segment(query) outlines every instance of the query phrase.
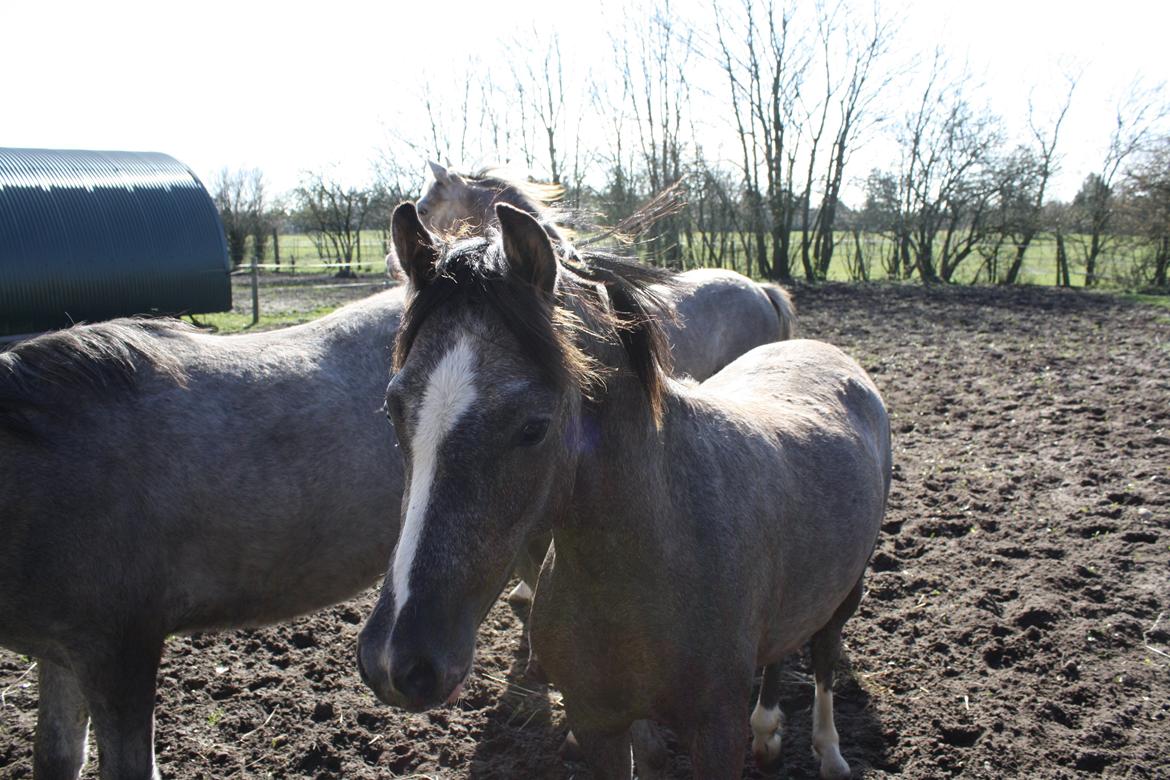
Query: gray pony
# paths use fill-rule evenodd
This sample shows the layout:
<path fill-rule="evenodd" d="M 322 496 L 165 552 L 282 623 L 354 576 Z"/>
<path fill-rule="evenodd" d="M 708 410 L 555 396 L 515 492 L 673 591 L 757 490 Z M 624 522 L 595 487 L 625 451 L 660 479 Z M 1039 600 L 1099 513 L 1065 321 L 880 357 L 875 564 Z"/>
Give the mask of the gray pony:
<path fill-rule="evenodd" d="M 764 680 L 751 722 L 755 757 L 765 764 L 779 756 L 781 729 L 777 663 L 810 641 L 816 685 L 812 738 L 822 777 L 848 777 L 832 715 L 832 681 L 842 627 L 857 607 L 888 494 L 891 464 L 889 423 L 880 395 L 862 368 L 833 346 L 813 341 L 786 341 L 754 349 L 699 386 L 676 383 L 663 370 L 670 358 L 657 326 L 661 275 L 601 254 L 561 259 L 541 224 L 522 210 L 499 205 L 500 237 L 443 245 L 426 231 L 412 205 L 404 204 L 393 215 L 394 242 L 413 290 L 395 348 L 396 375 L 385 396 L 406 460 L 403 527 L 380 597 L 358 640 L 362 678 L 384 702 L 418 711 L 455 699 L 472 667 L 476 630 L 528 539 L 550 530 L 555 541 L 541 571 L 530 620 L 533 649 L 563 695 L 569 724 L 597 778 L 629 778 L 632 726 L 646 718 L 669 724 L 689 748 L 696 777 L 740 777 L 747 736 L 741 716 L 757 667 L 764 666 Z"/>
<path fill-rule="evenodd" d="M 350 305 L 318 321 L 269 334 L 210 336 L 173 321 L 125 320 L 76 327 L 22 342 L 0 356 L 0 645 L 38 659 L 39 699 L 33 774 L 39 780 L 78 777 L 85 760 L 88 722 L 93 719 L 103 780 L 142 780 L 156 776 L 152 737 L 156 674 L 165 639 L 169 634 L 274 622 L 337 603 L 375 582 L 396 542 L 399 529 L 386 512 L 401 501 L 404 472 L 392 431 L 380 411 L 404 297 L 398 288 Z"/>
<path fill-rule="evenodd" d="M 375 420 L 391 370 L 390 352 L 404 304 L 401 288 L 342 308 L 318 321 L 272 333 L 214 337 L 167 320 L 126 320 L 79 326 L 25 341 L 0 356 L 0 646 L 38 658 L 39 699 L 34 768 L 36 778 L 77 778 L 86 760 L 88 725 L 92 717 L 103 779 L 154 776 L 153 713 L 157 669 L 166 635 L 281 621 L 346 599 L 378 580 L 398 538 L 398 526 L 386 514 L 402 500 L 402 463 L 391 431 Z M 737 356 L 729 352 L 715 357 L 725 363 Z"/>
<path fill-rule="evenodd" d="M 711 376 L 740 355 L 761 344 L 793 338 L 796 322 L 795 307 L 787 291 L 774 284 L 759 284 L 737 272 L 721 269 L 697 269 L 673 276 L 669 285 L 659 285 L 654 291 L 666 304 L 660 325 L 671 350 L 673 373 L 702 381 Z M 495 205 L 507 204 L 533 215 L 563 252 L 572 256 L 577 250 L 558 222 L 569 215 L 550 205 L 564 194 L 563 186 L 543 183 L 518 181 L 490 168 L 463 176 L 434 162 L 428 162 L 433 181 L 415 207 L 427 230 L 455 238 L 484 236 L 499 230 Z M 536 539 L 518 564 L 521 581 L 507 598 L 515 608 L 524 609 L 531 601 L 531 589 L 547 546 L 547 539 Z M 387 264 L 398 275 L 397 262 L 388 257 Z"/>

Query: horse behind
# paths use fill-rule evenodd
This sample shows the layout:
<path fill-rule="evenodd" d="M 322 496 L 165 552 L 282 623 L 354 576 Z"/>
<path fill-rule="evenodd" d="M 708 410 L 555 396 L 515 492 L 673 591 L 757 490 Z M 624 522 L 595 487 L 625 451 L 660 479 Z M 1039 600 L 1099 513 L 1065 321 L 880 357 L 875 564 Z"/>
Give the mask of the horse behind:
<path fill-rule="evenodd" d="M 672 350 L 674 373 L 702 381 L 748 350 L 768 342 L 792 338 L 795 333 L 796 311 L 788 292 L 773 283 L 759 284 L 736 272 L 722 269 L 697 269 L 679 274 L 672 286 L 657 291 L 673 305 L 675 316 L 666 318 L 662 326 Z M 486 170 L 465 177 L 431 161 L 432 182 L 415 207 L 423 223 L 430 231 L 453 236 L 483 236 L 499 227 L 494 208 L 500 203 L 517 207 L 538 219 L 555 242 L 568 247 L 572 244 L 556 223 L 564 215 L 550 204 L 564 193 L 559 185 L 518 182 Z"/>
<path fill-rule="evenodd" d="M 477 628 L 527 539 L 550 531 L 555 542 L 540 572 L 530 619 L 533 648 L 551 681 L 563 692 L 568 721 L 596 777 L 629 778 L 632 727 L 645 718 L 665 722 L 688 744 L 696 777 L 740 777 L 747 735 L 742 713 L 757 667 L 764 666 L 764 682 L 750 722 L 755 756 L 764 763 L 778 758 L 781 729 L 778 662 L 810 641 L 816 685 L 812 732 L 823 778 L 848 776 L 832 714 L 832 681 L 842 628 L 860 601 L 864 570 L 877 538 L 889 488 L 891 461 L 888 417 L 877 389 L 857 364 L 830 344 L 791 340 L 755 348 L 700 385 L 673 382 L 661 368 L 670 359 L 657 327 L 658 288 L 669 281 L 654 271 L 596 253 L 561 259 L 541 224 L 523 211 L 499 205 L 500 236 L 445 245 L 432 240 L 409 203 L 395 212 L 392 230 L 412 291 L 394 352 L 398 370 L 387 391 L 387 407 L 403 445 L 409 482 L 403 504 L 403 530 L 380 596 L 358 639 L 362 677 L 383 701 L 418 711 L 456 698 L 472 666 Z"/>

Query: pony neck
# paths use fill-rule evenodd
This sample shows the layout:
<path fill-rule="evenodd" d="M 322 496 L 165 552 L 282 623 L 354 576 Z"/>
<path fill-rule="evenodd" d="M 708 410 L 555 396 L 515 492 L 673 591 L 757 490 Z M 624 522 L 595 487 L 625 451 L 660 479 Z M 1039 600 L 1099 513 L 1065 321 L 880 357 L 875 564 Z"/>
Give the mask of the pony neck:
<path fill-rule="evenodd" d="M 568 502 L 563 521 L 553 526 L 559 558 L 572 558 L 578 555 L 607 554 L 607 549 L 629 545 L 636 539 L 639 546 L 650 543 L 661 546 L 671 534 L 669 519 L 671 512 L 670 472 L 665 453 L 665 426 L 670 424 L 668 411 L 661 428 L 655 426 L 644 392 L 638 380 L 627 372 L 608 380 L 605 402 L 599 405 L 588 404 L 582 409 L 585 447 L 577 464 L 572 497 Z M 668 408 L 674 402 L 667 398 Z"/>

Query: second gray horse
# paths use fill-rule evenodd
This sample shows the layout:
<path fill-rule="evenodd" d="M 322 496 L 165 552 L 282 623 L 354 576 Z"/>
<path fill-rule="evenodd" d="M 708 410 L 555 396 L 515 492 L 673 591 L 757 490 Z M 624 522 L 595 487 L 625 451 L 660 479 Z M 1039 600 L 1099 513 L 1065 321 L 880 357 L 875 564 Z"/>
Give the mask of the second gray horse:
<path fill-rule="evenodd" d="M 671 349 L 675 374 L 703 380 L 717 372 L 734 358 L 760 344 L 792 338 L 795 333 L 795 309 L 788 293 L 777 285 L 757 283 L 739 273 L 723 269 L 698 269 L 678 274 L 673 290 L 658 290 L 674 304 L 678 320 L 661 323 Z M 561 194 L 560 187 L 513 181 L 486 170 L 466 177 L 430 162 L 433 181 L 415 207 L 424 225 L 434 233 L 458 236 L 482 236 L 498 226 L 494 208 L 499 202 L 514 206 L 536 217 L 555 240 L 568 245 L 572 244 L 556 223 L 561 214 L 547 204 Z"/>

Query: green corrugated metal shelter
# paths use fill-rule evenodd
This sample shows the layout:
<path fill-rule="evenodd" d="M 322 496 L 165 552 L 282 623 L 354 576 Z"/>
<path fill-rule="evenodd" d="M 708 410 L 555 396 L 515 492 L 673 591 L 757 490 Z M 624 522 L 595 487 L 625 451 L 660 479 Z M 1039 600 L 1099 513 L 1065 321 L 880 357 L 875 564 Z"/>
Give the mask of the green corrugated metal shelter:
<path fill-rule="evenodd" d="M 200 313 L 231 309 L 230 261 L 218 212 L 200 181 L 186 166 L 165 154 L 151 153 L 0 148 L 0 335 L 22 334 L 126 315 Z"/>

